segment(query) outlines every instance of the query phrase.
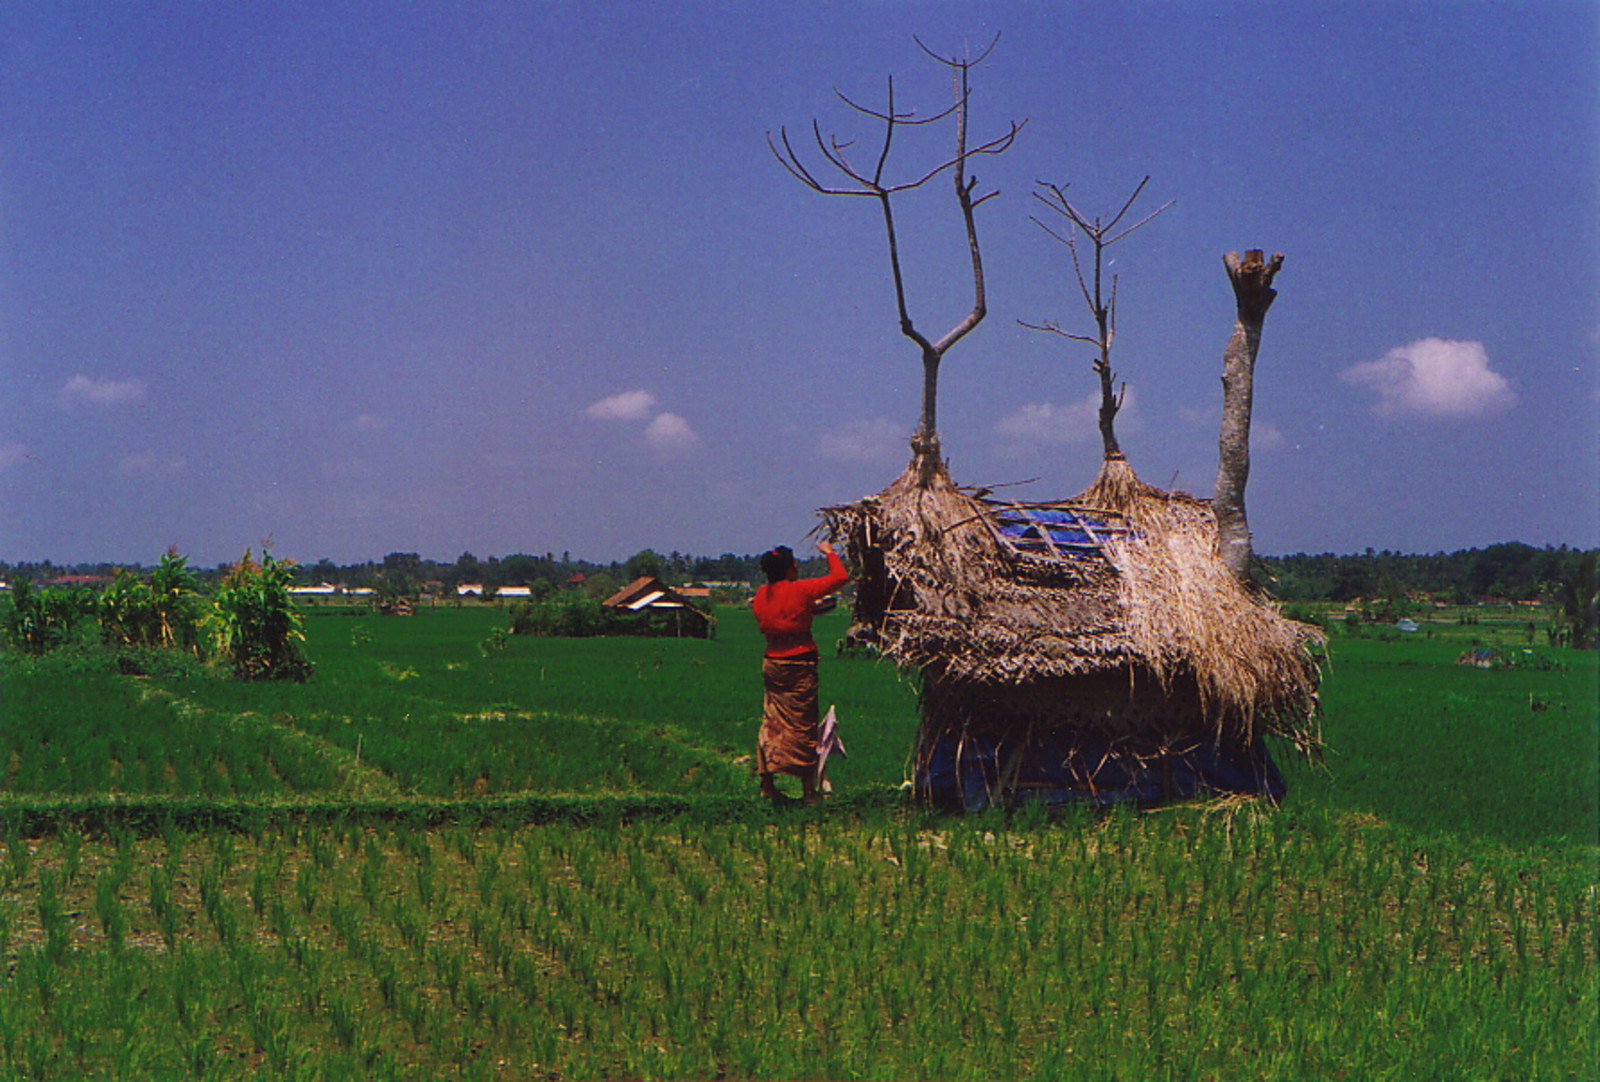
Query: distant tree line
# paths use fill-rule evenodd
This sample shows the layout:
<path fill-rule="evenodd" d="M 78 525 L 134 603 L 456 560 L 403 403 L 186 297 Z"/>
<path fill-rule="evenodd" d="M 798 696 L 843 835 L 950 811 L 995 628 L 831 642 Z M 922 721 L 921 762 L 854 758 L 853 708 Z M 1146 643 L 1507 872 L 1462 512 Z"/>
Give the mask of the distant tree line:
<path fill-rule="evenodd" d="M 1594 562 L 1596 550 L 1573 549 L 1566 546 L 1541 548 L 1514 542 L 1448 553 L 1410 554 L 1369 549 L 1360 555 L 1306 554 L 1259 558 L 1279 600 L 1348 602 L 1360 599 L 1423 595 L 1458 605 L 1487 600 L 1522 601 L 1549 600 L 1562 584 L 1580 580 L 1584 561 Z"/>
<path fill-rule="evenodd" d="M 1359 599 L 1424 595 L 1459 605 L 1484 600 L 1528 601 L 1553 599 L 1563 584 L 1582 582 L 1584 560 L 1594 561 L 1598 550 L 1534 546 L 1513 542 L 1447 553 L 1411 554 L 1370 549 L 1358 554 L 1302 554 L 1258 557 L 1275 596 L 1284 601 L 1350 602 Z M 451 595 L 462 585 L 481 585 L 491 592 L 507 586 L 530 587 L 537 597 L 568 588 L 590 596 L 605 596 L 641 575 L 654 575 L 670 585 L 735 582 L 753 587 L 763 581 L 757 555 L 694 556 L 675 551 L 663 554 L 647 548 L 622 561 L 603 563 L 574 557 L 570 552 L 479 557 L 469 551 L 446 563 L 412 553 L 392 552 L 379 560 L 342 565 L 326 559 L 294 566 L 296 585 L 325 583 L 409 596 L 435 591 Z M 92 576 L 111 581 L 119 570 L 137 572 L 149 569 L 119 564 L 0 563 L 0 579 L 30 578 L 37 585 L 68 576 Z M 215 586 L 232 564 L 212 569 L 194 568 L 190 571 L 201 586 Z M 801 575 L 822 574 L 824 562 L 814 557 L 801 563 Z"/>
<path fill-rule="evenodd" d="M 647 548 L 624 560 L 602 563 L 575 557 L 569 552 L 532 555 L 521 553 L 480 558 L 468 550 L 451 562 L 428 559 L 416 553 L 393 552 L 376 561 L 340 564 L 326 558 L 294 566 L 295 585 L 305 586 L 328 583 L 351 589 L 374 589 L 382 595 L 417 596 L 435 591 L 452 596 L 461 585 L 481 585 L 490 593 L 508 586 L 529 587 L 537 597 L 567 588 L 591 596 L 605 597 L 640 576 L 653 575 L 670 585 L 709 583 L 756 584 L 763 580 L 757 555 L 692 556 L 675 551 L 663 554 Z M 0 580 L 29 579 L 38 585 L 64 578 L 86 578 L 110 581 L 120 572 L 139 573 L 150 569 L 136 565 L 109 563 L 56 564 L 49 561 L 8 563 L 0 560 Z M 190 573 L 202 586 L 214 586 L 228 573 L 232 563 L 212 568 L 193 567 Z M 821 574 L 826 564 L 818 557 L 801 561 L 801 575 Z"/>

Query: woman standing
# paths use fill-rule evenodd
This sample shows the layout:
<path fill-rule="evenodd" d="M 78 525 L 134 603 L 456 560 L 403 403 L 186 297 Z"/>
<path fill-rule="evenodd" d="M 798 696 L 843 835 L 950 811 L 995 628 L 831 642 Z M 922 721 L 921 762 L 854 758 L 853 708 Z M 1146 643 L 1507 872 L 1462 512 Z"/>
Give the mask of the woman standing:
<path fill-rule="evenodd" d="M 810 631 L 815 603 L 847 583 L 849 573 L 830 543 L 822 542 L 817 547 L 828 559 L 829 573 L 818 578 L 800 579 L 792 550 L 782 545 L 762 555 L 761 566 L 769 581 L 758 589 L 751 605 L 767 643 L 763 662 L 764 712 L 756 750 L 761 795 L 775 799 L 781 796 L 774 783 L 775 773 L 797 774 L 802 780 L 804 803 L 812 804 L 821 799 L 817 786 L 818 649 Z"/>

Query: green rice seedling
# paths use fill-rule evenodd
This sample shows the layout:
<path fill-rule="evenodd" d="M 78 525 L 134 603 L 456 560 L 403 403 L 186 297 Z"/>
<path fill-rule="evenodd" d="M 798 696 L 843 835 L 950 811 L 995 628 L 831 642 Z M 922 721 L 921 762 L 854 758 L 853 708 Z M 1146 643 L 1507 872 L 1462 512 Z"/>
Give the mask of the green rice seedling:
<path fill-rule="evenodd" d="M 172 873 L 166 865 L 151 867 L 148 878 L 149 908 L 168 950 L 177 948 L 181 921 L 181 917 L 171 895 Z"/>
<path fill-rule="evenodd" d="M 224 861 L 210 830 L 183 827 L 204 844 L 170 846 L 164 862 L 123 884 L 130 947 L 155 920 L 158 891 L 175 914 L 166 951 L 121 950 L 90 935 L 52 966 L 34 921 L 33 874 L 53 874 L 62 911 L 89 910 L 116 859 L 113 844 L 87 834 L 77 877 L 65 876 L 65 841 L 38 840 L 25 881 L 0 872 L 0 914 L 10 914 L 13 995 L 0 996 L 0 1077 L 27 1072 L 31 1034 L 42 1032 L 37 1061 L 57 1074 L 106 1076 L 117 1063 L 156 1063 L 144 1076 L 184 1075 L 189 1033 L 208 1035 L 211 1074 L 240 1074 L 239 1051 L 261 1072 L 313 1077 L 465 1075 L 468 1062 L 565 1077 L 711 1075 L 741 1067 L 770 1076 L 984 1077 L 995 1071 L 1070 1077 L 1581 1077 L 1594 1049 L 1564 1038 L 1593 1018 L 1596 920 L 1587 852 L 1553 843 L 1534 852 L 1491 839 L 1472 846 L 1291 799 L 1266 818 L 1182 813 L 1018 824 L 997 816 L 952 821 L 837 802 L 824 817 L 729 816 L 695 803 L 677 819 L 476 826 L 459 805 L 430 804 L 428 814 L 463 816 L 436 836 L 417 824 L 370 830 L 354 815 L 327 824 L 312 816 L 261 829 Z M 210 919 L 192 921 L 184 907 L 209 874 L 238 925 L 230 947 Z M 393 660 L 420 673 L 403 688 L 424 688 L 442 665 L 421 648 Z M 277 714 L 298 718 L 300 687 L 257 687 Z M 193 958 L 187 1030 L 171 995 L 185 953 Z M 261 1021 L 247 1017 L 235 971 L 253 964 Z M 100 1002 L 89 988 L 126 989 L 135 977 L 160 994 Z M 383 625 L 370 647 L 375 656 L 419 630 Z M 334 996 L 348 1001 L 353 1035 L 341 1041 L 330 1018 Z M 116 1052 L 114 1033 L 136 1025 L 152 1050 Z M 375 985 L 386 966 L 398 989 L 388 1009 Z M 277 1024 L 292 1038 L 273 1061 L 266 1051 Z M 319 681 L 339 667 L 319 652 Z M 509 666 L 527 644 L 516 640 L 503 656 Z M 224 714 L 262 709 L 239 699 Z"/>
<path fill-rule="evenodd" d="M 390 920 L 404 945 L 420 954 L 426 944 L 428 927 L 426 920 L 419 915 L 406 900 L 402 899 L 390 905 Z"/>
<path fill-rule="evenodd" d="M 274 853 L 264 858 L 258 856 L 250 877 L 249 898 L 251 908 L 258 922 L 265 919 L 270 907 L 278 903 L 277 892 L 282 872 L 282 853 Z"/>
<path fill-rule="evenodd" d="M 307 863 L 299 866 L 296 873 L 294 887 L 295 893 L 303 912 L 308 916 L 312 915 L 318 904 L 318 884 L 319 872 L 313 864 Z"/>
<path fill-rule="evenodd" d="M 361 895 L 371 909 L 376 910 L 379 904 L 380 885 L 384 877 L 385 865 L 385 857 L 372 839 L 368 839 L 364 848 L 364 854 L 359 875 Z"/>
<path fill-rule="evenodd" d="M 495 888 L 500 874 L 500 853 L 493 848 L 485 847 L 478 859 L 475 877 L 476 888 L 479 902 L 487 905 L 496 896 Z"/>
<path fill-rule="evenodd" d="M 119 886 L 131 878 L 138 856 L 136 848 L 138 839 L 132 832 L 118 825 L 113 827 L 110 833 L 110 839 L 114 847 L 114 855 L 109 874 L 115 879 Z"/>
<path fill-rule="evenodd" d="M 341 900 L 335 900 L 330 906 L 328 912 L 330 922 L 347 952 L 353 957 L 360 957 L 364 952 L 365 943 L 360 921 L 352 908 Z"/>
<path fill-rule="evenodd" d="M 337 854 L 332 841 L 325 832 L 320 831 L 310 834 L 310 851 L 313 862 L 319 871 L 326 872 L 333 868 L 337 858 Z"/>
<path fill-rule="evenodd" d="M 352 1049 L 358 1047 L 361 1030 L 360 1012 L 341 995 L 334 993 L 327 998 L 327 1016 L 330 1028 L 336 1041 L 345 1048 Z"/>
<path fill-rule="evenodd" d="M 83 837 L 81 829 L 75 824 L 69 824 L 60 832 L 60 843 L 63 873 L 67 883 L 71 883 L 76 877 L 81 865 Z"/>
<path fill-rule="evenodd" d="M 60 895 L 61 883 L 57 875 L 48 870 L 40 873 L 37 884 L 37 913 L 44 939 L 44 957 L 53 965 L 59 965 L 66 961 L 71 947 L 71 926 Z"/>
<path fill-rule="evenodd" d="M 429 844 L 420 850 L 413 866 L 413 877 L 418 898 L 426 911 L 432 913 L 436 899 L 436 885 L 437 861 L 433 848 Z"/>
<path fill-rule="evenodd" d="M 9 877 L 8 886 L 20 883 L 27 877 L 31 866 L 32 852 L 29 842 L 21 833 L 20 818 L 9 818 L 6 824 L 7 866 Z"/>
<path fill-rule="evenodd" d="M 238 941 L 239 925 L 237 914 L 227 898 L 221 871 L 217 863 L 212 863 L 202 872 L 199 885 L 202 908 L 222 943 L 231 949 Z"/>
<path fill-rule="evenodd" d="M 127 929 L 126 915 L 118 893 L 122 885 L 122 879 L 113 872 L 97 880 L 95 900 L 96 913 L 107 941 L 114 950 L 122 950 Z"/>

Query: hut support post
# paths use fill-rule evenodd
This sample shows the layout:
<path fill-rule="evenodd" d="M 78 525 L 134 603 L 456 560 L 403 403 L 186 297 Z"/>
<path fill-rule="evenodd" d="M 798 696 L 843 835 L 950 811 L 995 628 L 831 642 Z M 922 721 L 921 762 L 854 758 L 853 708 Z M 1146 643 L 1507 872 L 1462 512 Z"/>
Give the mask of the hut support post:
<path fill-rule="evenodd" d="M 1248 583 L 1253 547 L 1245 509 L 1245 491 L 1250 465 L 1249 445 L 1253 392 L 1253 371 L 1265 316 L 1277 294 L 1271 284 L 1283 261 L 1282 253 L 1267 260 L 1260 249 L 1227 253 L 1223 258 L 1236 297 L 1237 319 L 1224 354 L 1223 410 L 1219 439 L 1219 465 L 1213 501 L 1219 555 L 1230 571 L 1241 581 Z"/>

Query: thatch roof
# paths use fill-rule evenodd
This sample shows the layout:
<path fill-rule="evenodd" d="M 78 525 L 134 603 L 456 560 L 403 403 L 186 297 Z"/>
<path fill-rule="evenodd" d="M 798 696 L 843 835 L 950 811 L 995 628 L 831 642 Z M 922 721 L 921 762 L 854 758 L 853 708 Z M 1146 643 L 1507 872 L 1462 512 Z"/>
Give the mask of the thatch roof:
<path fill-rule="evenodd" d="M 1037 700 L 1029 688 L 1062 694 L 1062 679 L 1081 678 L 1076 686 L 1104 688 L 1141 682 L 1188 689 L 1187 727 L 1202 724 L 1215 735 L 1251 740 L 1262 731 L 1279 733 L 1309 751 L 1320 744 L 1313 723 L 1319 670 L 1309 650 L 1317 630 L 1289 620 L 1241 586 L 1216 555 L 1216 523 L 1207 501 L 1146 485 L 1122 459 L 1107 460 L 1093 485 L 1073 499 L 1051 503 L 1010 503 L 956 486 L 943 462 L 920 453 L 903 474 L 878 495 L 822 511 L 826 530 L 861 571 L 856 600 L 856 622 L 886 657 L 922 672 L 927 699 L 949 701 L 952 694 Z"/>

